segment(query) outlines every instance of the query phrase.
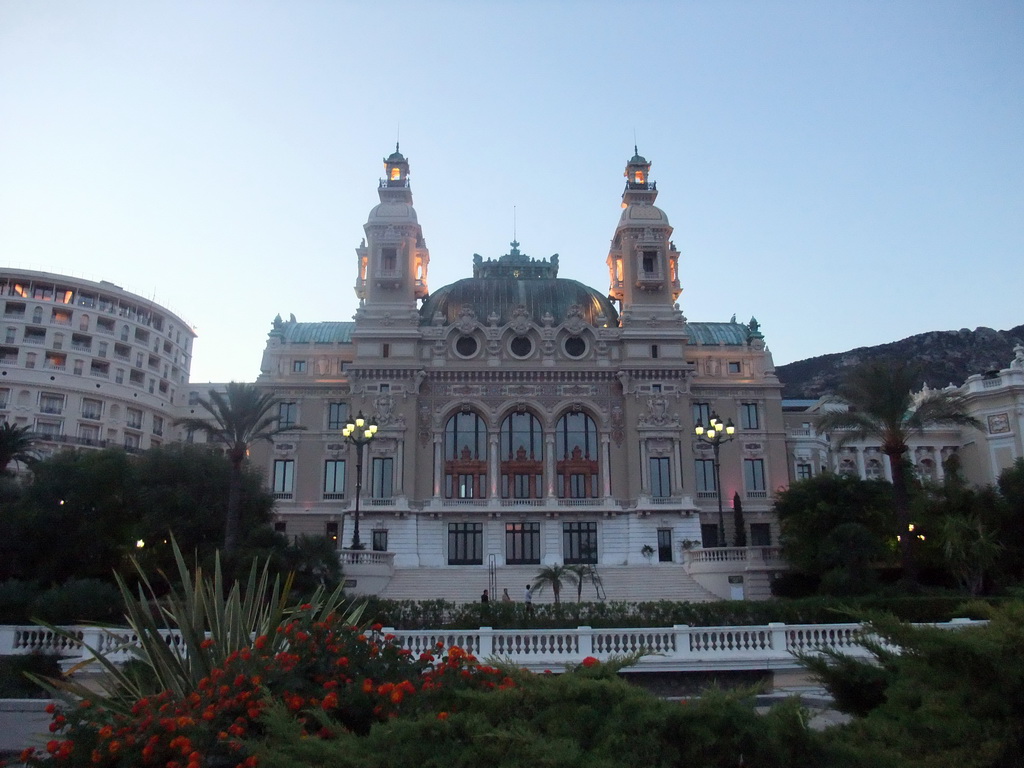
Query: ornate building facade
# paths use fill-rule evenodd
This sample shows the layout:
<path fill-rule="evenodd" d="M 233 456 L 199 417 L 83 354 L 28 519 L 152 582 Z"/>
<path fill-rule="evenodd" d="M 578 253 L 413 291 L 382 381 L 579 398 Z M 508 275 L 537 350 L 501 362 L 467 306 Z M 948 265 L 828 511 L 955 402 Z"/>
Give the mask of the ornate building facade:
<path fill-rule="evenodd" d="M 688 322 L 678 304 L 682 274 L 667 215 L 654 204 L 658 193 L 647 160 L 636 153 L 626 165 L 622 207 L 606 259 L 609 287 L 601 291 L 558 275 L 558 257 L 529 258 L 514 241 L 508 253 L 496 258 L 473 257 L 471 277 L 428 291 L 429 252 L 413 206 L 408 160 L 396 150 L 389 158 L 352 267 L 359 306 L 353 322 L 305 323 L 277 318 L 270 333 L 258 382 L 281 398 L 281 421 L 303 427 L 252 451 L 276 494 L 278 527 L 290 534 L 327 534 L 349 544 L 356 491 L 354 454 L 340 432 L 357 412 L 373 418 L 380 429 L 365 449 L 360 512 L 362 539 L 374 550 L 392 552 L 395 569 L 527 566 L 531 574 L 543 563 L 592 563 L 610 566 L 655 562 L 681 564 L 688 549 L 734 543 L 733 497 L 741 499 L 747 542 L 770 546 L 778 538 L 770 510 L 776 490 L 790 481 L 779 383 L 757 322 Z M 736 425 L 735 439 L 721 447 L 721 489 L 716 484 L 713 450 L 694 436 L 694 425 L 715 413 Z M 720 541 L 719 493 L 724 504 L 726 541 Z"/>

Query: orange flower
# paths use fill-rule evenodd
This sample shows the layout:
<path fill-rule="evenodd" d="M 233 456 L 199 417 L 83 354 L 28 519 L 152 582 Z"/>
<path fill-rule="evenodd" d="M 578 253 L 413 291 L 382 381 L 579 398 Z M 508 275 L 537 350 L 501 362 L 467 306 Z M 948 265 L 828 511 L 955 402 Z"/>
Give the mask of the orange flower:
<path fill-rule="evenodd" d="M 443 721 L 448 719 L 449 715 L 449 713 L 445 711 L 444 711 L 437 713 L 437 719 L 441 720 Z"/>

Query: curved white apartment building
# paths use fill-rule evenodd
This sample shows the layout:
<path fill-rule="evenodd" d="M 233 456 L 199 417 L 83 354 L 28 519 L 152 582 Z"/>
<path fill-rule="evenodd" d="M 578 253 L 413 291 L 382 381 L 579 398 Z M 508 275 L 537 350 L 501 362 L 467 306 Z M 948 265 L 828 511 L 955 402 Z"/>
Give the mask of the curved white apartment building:
<path fill-rule="evenodd" d="M 0 268 L 0 420 L 31 428 L 41 440 L 41 453 L 49 453 L 63 445 L 90 446 L 122 446 L 129 450 L 146 449 L 173 440 L 174 406 L 185 396 L 195 333 L 184 320 L 152 301 L 105 281 L 97 282 L 45 272 Z"/>

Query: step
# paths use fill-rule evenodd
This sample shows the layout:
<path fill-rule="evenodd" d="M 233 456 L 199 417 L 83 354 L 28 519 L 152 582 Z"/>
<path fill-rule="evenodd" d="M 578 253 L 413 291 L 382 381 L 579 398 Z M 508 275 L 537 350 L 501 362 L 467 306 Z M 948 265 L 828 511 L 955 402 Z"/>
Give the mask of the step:
<path fill-rule="evenodd" d="M 632 602 L 666 600 L 697 602 L 714 601 L 720 599 L 701 586 L 680 567 L 653 566 L 611 566 L 599 568 L 602 584 L 603 599 L 611 601 L 619 600 Z M 490 588 L 487 568 L 421 568 L 396 570 L 380 597 L 397 600 L 426 600 L 441 599 L 461 603 L 478 601 L 483 590 Z M 491 599 L 499 599 L 503 589 L 507 588 L 514 601 L 522 601 L 525 584 L 533 582 L 538 570 L 535 566 L 499 567 L 496 572 L 497 588 Z M 533 600 L 538 603 L 553 603 L 553 594 L 550 587 L 534 591 Z M 576 585 L 565 583 L 561 593 L 564 600 L 576 600 Z M 598 599 L 593 585 L 586 583 L 583 592 L 584 601 Z"/>

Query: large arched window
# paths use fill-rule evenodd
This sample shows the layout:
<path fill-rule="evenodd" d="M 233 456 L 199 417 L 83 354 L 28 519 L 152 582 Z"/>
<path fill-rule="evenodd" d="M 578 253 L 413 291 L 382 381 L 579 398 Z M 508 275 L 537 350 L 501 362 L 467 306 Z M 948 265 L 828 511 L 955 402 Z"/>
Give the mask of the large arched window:
<path fill-rule="evenodd" d="M 487 480 L 487 466 L 486 455 L 487 445 L 486 426 L 482 418 L 474 412 L 455 413 L 448 421 L 445 430 L 445 498 L 486 498 Z"/>
<path fill-rule="evenodd" d="M 503 498 L 541 498 L 543 494 L 543 434 L 539 420 L 529 412 L 511 413 L 502 423 L 500 437 L 501 479 L 501 493 Z"/>
<path fill-rule="evenodd" d="M 557 493 L 560 498 L 596 498 L 598 494 L 598 436 L 595 423 L 587 414 L 577 412 L 564 414 L 559 420 L 556 427 L 556 457 Z"/>

